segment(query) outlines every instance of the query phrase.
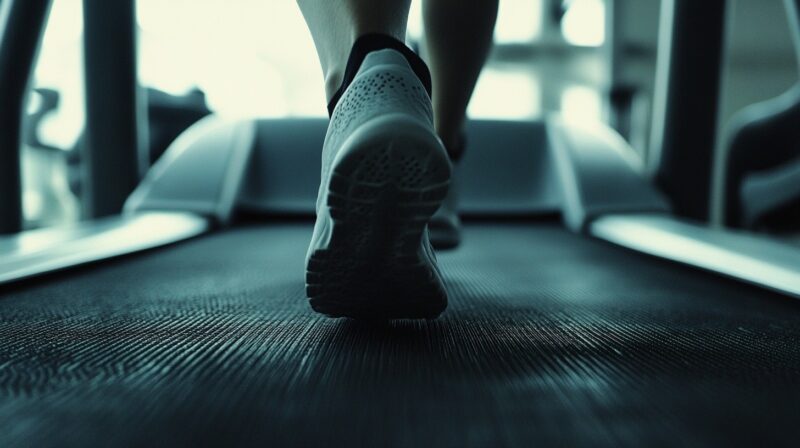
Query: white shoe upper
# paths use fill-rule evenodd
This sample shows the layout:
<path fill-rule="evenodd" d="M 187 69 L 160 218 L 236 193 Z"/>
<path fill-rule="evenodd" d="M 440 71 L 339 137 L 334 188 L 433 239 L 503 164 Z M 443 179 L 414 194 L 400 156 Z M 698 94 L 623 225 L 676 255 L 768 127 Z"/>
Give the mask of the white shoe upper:
<path fill-rule="evenodd" d="M 374 118 L 397 113 L 416 118 L 433 130 L 433 114 L 431 102 L 424 87 L 402 54 L 394 50 L 388 49 L 369 53 L 365 58 L 355 78 L 340 99 L 333 112 L 324 143 L 322 157 L 322 166 L 323 184 L 338 151 L 342 147 L 342 143 L 359 127 Z"/>

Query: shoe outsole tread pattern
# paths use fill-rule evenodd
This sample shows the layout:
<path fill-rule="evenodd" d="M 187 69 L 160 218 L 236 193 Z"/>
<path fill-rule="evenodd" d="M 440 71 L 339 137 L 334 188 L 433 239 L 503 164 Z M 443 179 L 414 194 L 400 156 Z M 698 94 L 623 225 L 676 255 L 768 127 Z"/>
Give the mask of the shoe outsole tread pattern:
<path fill-rule="evenodd" d="M 444 152 L 430 142 L 409 137 L 396 136 L 385 141 L 370 142 L 353 147 L 333 166 L 326 200 L 332 223 L 331 235 L 327 247 L 315 250 L 308 261 L 306 276 L 306 291 L 313 309 L 328 316 L 366 319 L 435 318 L 447 307 L 446 291 L 431 254 L 426 256 L 426 225 L 446 196 L 450 174 L 450 165 Z"/>

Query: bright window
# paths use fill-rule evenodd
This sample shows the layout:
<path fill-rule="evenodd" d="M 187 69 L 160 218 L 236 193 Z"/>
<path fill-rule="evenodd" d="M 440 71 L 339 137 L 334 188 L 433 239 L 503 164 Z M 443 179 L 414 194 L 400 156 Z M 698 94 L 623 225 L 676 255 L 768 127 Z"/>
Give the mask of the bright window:
<path fill-rule="evenodd" d="M 603 0 L 571 0 L 562 22 L 562 31 L 564 38 L 568 43 L 578 46 L 597 47 L 602 45 L 605 39 L 605 5 Z"/>

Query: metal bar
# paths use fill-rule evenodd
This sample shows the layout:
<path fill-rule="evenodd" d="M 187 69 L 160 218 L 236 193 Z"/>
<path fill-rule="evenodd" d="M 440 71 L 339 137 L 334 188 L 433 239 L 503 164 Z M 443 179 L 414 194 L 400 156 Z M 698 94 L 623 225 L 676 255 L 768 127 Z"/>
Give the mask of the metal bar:
<path fill-rule="evenodd" d="M 607 96 L 607 123 L 626 139 L 630 141 L 633 130 L 633 107 L 637 92 L 637 88 L 624 74 L 627 63 L 626 58 L 626 38 L 623 28 L 630 5 L 624 0 L 607 0 L 605 22 L 607 38 L 604 47 L 604 51 L 607 62 L 608 89 Z"/>
<path fill-rule="evenodd" d="M 726 0 L 663 0 L 657 67 L 652 142 L 656 183 L 671 200 L 676 214 L 701 221 L 707 221 L 709 217 L 714 152 L 716 137 L 724 44 Z"/>
<path fill-rule="evenodd" d="M 606 0 L 606 7 L 605 23 L 606 31 L 606 39 L 604 49 L 607 60 L 608 78 L 612 86 L 621 82 L 624 63 L 624 50 L 625 38 L 622 27 L 624 22 L 625 7 L 624 0 Z"/>
<path fill-rule="evenodd" d="M 790 89 L 778 97 L 749 106 L 738 113 L 725 127 L 725 164 L 721 190 L 721 204 L 720 217 L 724 225 L 736 228 L 752 228 L 761 215 L 782 202 L 774 200 L 780 197 L 789 198 L 791 190 L 781 190 L 775 194 L 764 195 L 770 188 L 759 188 L 758 185 L 780 185 L 756 180 L 755 189 L 746 195 L 744 187 L 745 179 L 761 171 L 776 173 L 782 167 L 789 167 L 800 153 L 796 145 L 797 141 L 795 121 L 797 105 L 800 101 L 800 81 Z M 798 63 L 800 63 L 800 0 L 785 0 L 784 4 Z M 763 198 L 767 201 L 751 202 L 748 198 Z M 779 176 L 773 180 L 777 181 L 783 176 Z M 763 193 L 753 195 L 754 191 Z"/>
<path fill-rule="evenodd" d="M 800 64 L 800 0 L 784 0 L 784 2 L 790 24 L 790 28 L 797 57 L 797 63 Z"/>
<path fill-rule="evenodd" d="M 27 90 L 50 5 L 51 0 L 3 0 L 0 4 L 0 234 L 16 233 L 23 228 L 21 172 L 20 159 L 22 118 Z"/>
<path fill-rule="evenodd" d="M 137 93 L 137 76 L 135 6 L 134 0 L 84 0 L 84 51 L 86 98 L 85 180 L 88 188 L 84 203 L 86 215 L 93 218 L 117 214 L 121 212 L 125 200 L 138 183 L 140 176 L 139 145 L 142 140 L 140 128 L 141 108 L 140 97 Z"/>

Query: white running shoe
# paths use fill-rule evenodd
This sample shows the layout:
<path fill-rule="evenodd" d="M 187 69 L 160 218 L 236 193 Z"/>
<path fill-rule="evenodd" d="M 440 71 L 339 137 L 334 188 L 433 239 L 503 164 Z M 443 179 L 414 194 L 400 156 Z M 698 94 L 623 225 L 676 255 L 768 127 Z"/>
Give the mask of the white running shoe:
<path fill-rule="evenodd" d="M 447 306 L 447 296 L 428 237 L 427 223 L 446 195 L 451 173 L 449 158 L 433 128 L 431 103 L 423 86 L 403 56 L 395 50 L 381 50 L 367 54 L 358 73 L 339 101 L 332 115 L 322 153 L 322 172 L 317 204 L 317 218 L 306 260 L 306 291 L 313 309 L 330 316 L 376 319 L 405 318 L 436 318 Z"/>

